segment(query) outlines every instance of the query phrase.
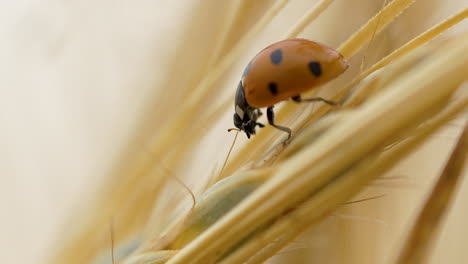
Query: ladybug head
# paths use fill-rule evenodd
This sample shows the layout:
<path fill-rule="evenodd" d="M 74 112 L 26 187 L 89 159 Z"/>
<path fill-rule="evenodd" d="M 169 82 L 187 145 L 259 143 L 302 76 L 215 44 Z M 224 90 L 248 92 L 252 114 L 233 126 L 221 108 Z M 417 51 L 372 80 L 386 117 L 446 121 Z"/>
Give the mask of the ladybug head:
<path fill-rule="evenodd" d="M 245 132 L 248 138 L 250 138 L 250 135 L 252 135 L 256 134 L 256 127 L 257 125 L 262 126 L 264 125 L 258 123 L 255 121 L 251 119 L 250 120 L 246 114 L 242 120 L 239 115 L 236 113 L 234 113 L 233 120 L 234 118 L 234 123 L 237 128 Z"/>
<path fill-rule="evenodd" d="M 236 94 L 235 103 L 235 112 L 233 116 L 234 125 L 239 129 L 245 132 L 248 138 L 252 135 L 256 134 L 256 126 L 263 127 L 264 125 L 256 121 L 261 114 L 259 110 L 252 107 L 246 102 L 242 85 L 242 80 L 238 86 Z"/>

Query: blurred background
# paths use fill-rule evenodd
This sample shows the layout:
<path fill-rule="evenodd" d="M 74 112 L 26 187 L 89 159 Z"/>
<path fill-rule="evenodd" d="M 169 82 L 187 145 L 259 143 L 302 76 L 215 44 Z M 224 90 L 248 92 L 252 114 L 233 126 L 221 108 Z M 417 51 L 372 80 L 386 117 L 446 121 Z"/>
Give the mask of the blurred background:
<path fill-rule="evenodd" d="M 1 1 L 0 6 L 0 192 L 1 223 L 0 228 L 0 258 L 3 263 L 45 263 L 54 252 L 54 246 L 81 220 L 76 214 L 87 209 L 103 187 L 113 180 L 109 174 L 120 166 L 119 162 L 137 152 L 144 152 L 149 138 L 168 121 L 189 96 L 193 87 L 246 33 L 276 1 L 207 0 L 199 1 L 168 0 L 112 1 L 105 0 L 89 1 L 24 0 L 20 1 Z M 313 230 L 313 236 L 303 235 L 292 248 L 275 257 L 278 263 L 311 257 L 319 263 L 372 263 L 386 258 L 398 241 L 444 163 L 460 130 L 461 121 L 454 121 L 390 173 L 388 179 L 373 184 L 360 197 L 385 194 L 380 200 L 346 206 Z M 388 53 L 442 20 L 467 6 L 466 0 L 418 0 L 380 35 L 368 50 L 368 64 Z M 381 8 L 382 0 L 336 0 L 318 19 L 306 28 L 301 37 L 321 41 L 332 47 L 337 47 Z M 199 102 L 208 105 L 233 96 L 239 76 L 249 59 L 265 46 L 281 39 L 285 34 L 316 1 L 291 0 L 250 43 L 242 55 L 216 84 L 217 93 L 208 102 Z M 194 177 L 186 177 L 188 186 L 196 186 L 198 175 L 207 175 L 220 168 L 233 137 L 224 131 L 233 125 L 230 107 L 201 138 L 190 158 L 182 159 L 178 167 L 170 169 L 182 175 L 189 173 Z M 462 205 L 468 202 L 468 184 L 465 179 L 444 226 L 430 263 L 463 263 L 468 260 L 467 244 L 468 231 L 463 224 L 468 222 L 468 214 Z M 464 31 L 468 28 L 466 20 L 444 34 L 444 36 Z M 243 13 L 227 25 L 225 17 L 234 16 L 233 10 Z M 347 74 L 349 79 L 360 70 L 355 66 Z M 246 139 L 241 136 L 238 145 L 245 144 Z"/>

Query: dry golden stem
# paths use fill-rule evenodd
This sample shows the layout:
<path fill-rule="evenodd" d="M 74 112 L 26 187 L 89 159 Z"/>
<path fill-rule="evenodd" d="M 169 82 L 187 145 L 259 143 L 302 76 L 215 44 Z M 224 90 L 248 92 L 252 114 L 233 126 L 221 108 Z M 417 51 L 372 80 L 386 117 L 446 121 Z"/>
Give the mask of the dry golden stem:
<path fill-rule="evenodd" d="M 439 52 L 431 56 L 431 63 L 421 65 L 411 73 L 392 83 L 387 89 L 365 105 L 349 118 L 340 123 L 324 135 L 311 146 L 301 151 L 291 158 L 279 165 L 272 179 L 266 183 L 219 222 L 178 253 L 169 263 L 209 263 L 217 260 L 228 248 L 261 225 L 274 218 L 298 202 L 305 199 L 310 193 L 319 189 L 327 182 L 360 159 L 372 152 L 386 139 L 398 131 L 409 126 L 442 98 L 447 98 L 466 77 L 464 65 L 468 62 L 468 35 L 460 38 L 447 47 L 447 51 Z M 368 136 L 362 138 L 363 133 Z"/>
<path fill-rule="evenodd" d="M 416 37 L 411 40 L 404 45 L 383 58 L 368 69 L 362 73 L 349 84 L 347 86 L 344 90 L 349 90 L 363 80 L 368 76 L 374 72 L 384 67 L 393 61 L 400 57 L 425 44 L 447 30 L 451 27 L 457 24 L 462 21 L 468 17 L 468 8 L 466 8 L 429 29 L 423 33 Z"/>
<path fill-rule="evenodd" d="M 394 51 L 376 63 L 368 70 L 361 74 L 365 77 L 388 64 L 398 58 L 408 53 L 416 48 L 421 46 L 433 39 L 453 26 L 464 20 L 464 19 L 468 17 L 468 7 L 443 21 L 424 32 L 407 43 L 403 46 Z"/>
<path fill-rule="evenodd" d="M 353 111 L 347 110 L 348 111 L 343 111 L 332 113 L 324 117 L 320 121 L 315 123 L 311 126 L 301 132 L 288 146 L 279 156 L 279 160 L 283 160 L 290 157 L 299 151 L 300 149 L 309 144 L 311 144 L 314 139 L 318 139 L 320 135 L 324 134 L 328 130 L 339 122 L 347 118 L 351 115 Z"/>
<path fill-rule="evenodd" d="M 221 217 L 249 195 L 260 186 L 270 177 L 270 169 L 257 171 L 242 171 L 220 182 L 204 193 L 203 198 L 195 207 L 187 218 L 181 231 L 168 247 L 170 249 L 179 249 L 184 247 L 212 225 Z"/>
<path fill-rule="evenodd" d="M 413 150 L 437 129 L 463 110 L 466 106 L 468 102 L 467 97 L 445 111 L 428 125 L 416 132 L 411 139 L 401 144 L 394 149 L 384 153 L 380 158 L 378 155 L 371 155 L 364 160 L 351 171 L 341 176 L 307 201 L 294 211 L 279 220 L 272 228 L 257 236 L 225 259 L 221 264 L 231 264 L 240 263 L 248 259 L 247 263 L 252 264 L 261 263 L 272 256 L 305 230 L 332 210 L 354 195 L 359 189 L 354 186 L 361 186 L 373 179 L 384 173 L 405 156 Z M 292 225 L 295 229 L 290 229 Z"/>
<path fill-rule="evenodd" d="M 347 85 L 344 90 L 350 90 L 352 86 L 355 89 L 348 99 L 344 99 L 343 108 L 352 108 L 356 107 L 364 102 L 368 98 L 376 91 L 377 91 L 379 87 L 379 80 L 380 80 L 379 76 L 369 76 L 369 78 L 363 80 L 357 85 Z M 377 71 L 375 74 L 378 75 Z"/>
<path fill-rule="evenodd" d="M 468 148 L 468 124 L 466 124 L 463 132 L 460 137 L 456 146 L 451 155 L 451 156 L 424 206 L 413 226 L 411 233 L 408 237 L 397 262 L 395 263 L 404 264 L 413 264 L 426 263 L 429 256 L 431 247 L 436 239 L 440 227 L 453 200 L 456 188 L 463 175 L 463 169 L 467 166 Z"/>
<path fill-rule="evenodd" d="M 373 35 L 377 34 L 398 16 L 407 8 L 414 3 L 414 0 L 394 0 L 387 5 L 378 13 L 365 25 L 359 30 L 354 34 L 344 43 L 337 49 L 345 58 L 350 58 L 354 56 L 361 48 L 371 40 Z"/>

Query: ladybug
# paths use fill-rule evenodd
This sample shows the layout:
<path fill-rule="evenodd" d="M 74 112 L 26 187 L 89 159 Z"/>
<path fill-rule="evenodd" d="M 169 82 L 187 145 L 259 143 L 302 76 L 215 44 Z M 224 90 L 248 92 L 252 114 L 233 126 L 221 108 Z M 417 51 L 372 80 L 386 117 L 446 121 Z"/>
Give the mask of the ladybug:
<path fill-rule="evenodd" d="M 300 94 L 327 82 L 333 79 L 345 71 L 349 66 L 347 61 L 339 52 L 320 43 L 304 39 L 288 39 L 273 44 L 260 51 L 250 62 L 245 69 L 238 85 L 235 97 L 235 112 L 233 118 L 235 126 L 246 133 L 248 138 L 256 133 L 256 126 L 264 127 L 264 124 L 257 122 L 258 117 L 262 115 L 260 108 L 267 107 L 267 116 L 269 124 L 287 133 L 289 139 L 291 135 L 291 129 L 275 124 L 273 107 L 276 103 L 291 98 L 294 102 L 313 101 L 321 101 L 331 105 L 337 103 L 318 97 L 303 99 Z"/>

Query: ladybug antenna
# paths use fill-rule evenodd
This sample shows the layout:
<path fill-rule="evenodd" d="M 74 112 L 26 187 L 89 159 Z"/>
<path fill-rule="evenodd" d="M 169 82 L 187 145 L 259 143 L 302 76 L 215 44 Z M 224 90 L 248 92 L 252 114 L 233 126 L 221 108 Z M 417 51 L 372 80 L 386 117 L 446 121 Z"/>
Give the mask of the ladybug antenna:
<path fill-rule="evenodd" d="M 220 172 L 219 175 L 221 176 L 224 169 L 226 165 L 231 153 L 237 139 L 238 135 L 241 130 L 236 128 L 231 128 L 226 131 L 229 131 L 227 132 L 236 131 L 236 133 L 233 141 L 226 157 Z"/>

